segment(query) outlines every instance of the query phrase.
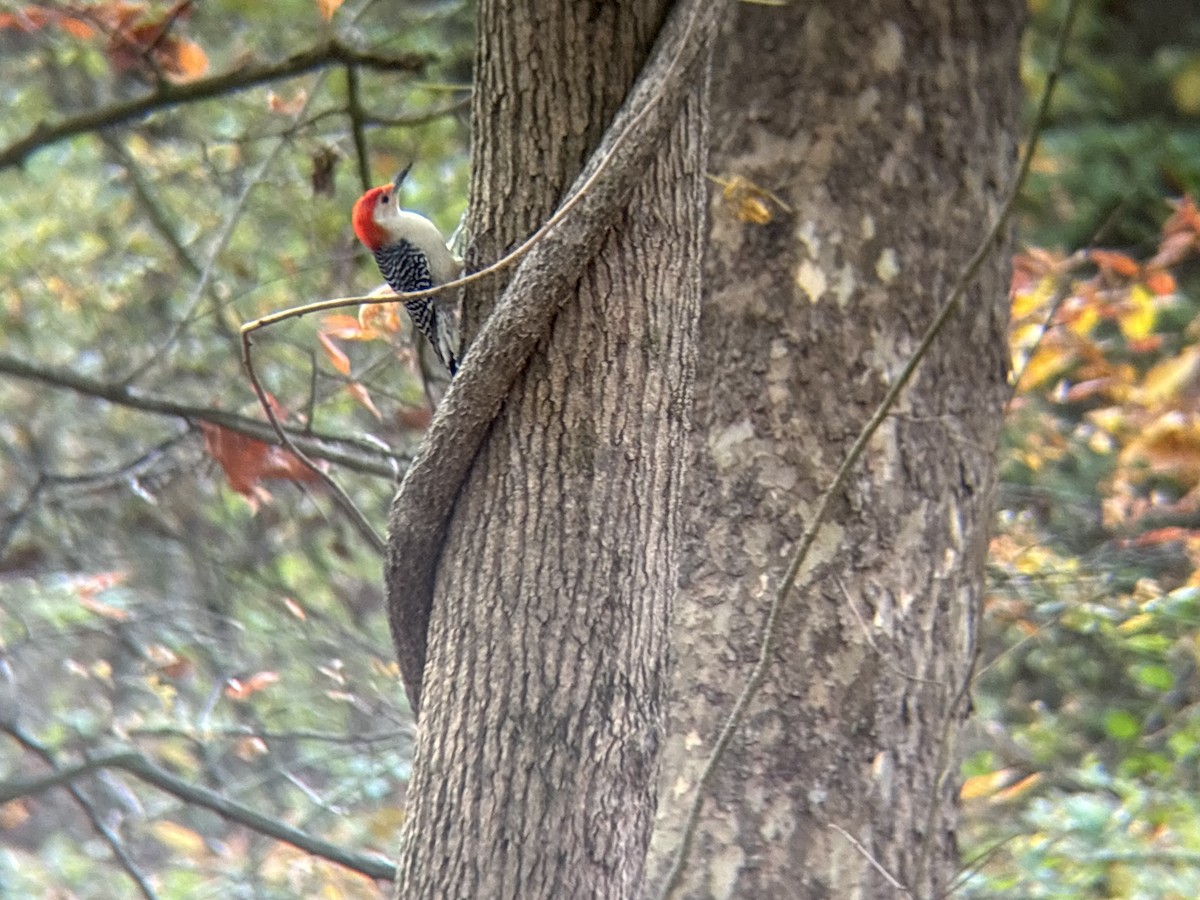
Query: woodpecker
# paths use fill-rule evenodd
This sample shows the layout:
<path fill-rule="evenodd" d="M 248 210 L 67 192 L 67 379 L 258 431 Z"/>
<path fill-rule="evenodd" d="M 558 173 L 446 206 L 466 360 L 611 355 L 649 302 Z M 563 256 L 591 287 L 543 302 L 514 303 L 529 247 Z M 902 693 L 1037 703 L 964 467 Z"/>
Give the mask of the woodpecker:
<path fill-rule="evenodd" d="M 352 223 L 356 236 L 373 255 L 383 278 L 392 289 L 400 294 L 426 290 L 455 279 L 461 271 L 461 263 L 449 249 L 441 232 L 429 219 L 413 211 L 402 209 L 399 204 L 399 189 L 409 171 L 405 167 L 390 184 L 372 188 L 360 197 L 353 206 Z M 404 305 L 416 329 L 429 340 L 442 364 L 454 376 L 458 367 L 458 335 L 452 313 L 436 306 L 434 296 L 404 301 Z"/>

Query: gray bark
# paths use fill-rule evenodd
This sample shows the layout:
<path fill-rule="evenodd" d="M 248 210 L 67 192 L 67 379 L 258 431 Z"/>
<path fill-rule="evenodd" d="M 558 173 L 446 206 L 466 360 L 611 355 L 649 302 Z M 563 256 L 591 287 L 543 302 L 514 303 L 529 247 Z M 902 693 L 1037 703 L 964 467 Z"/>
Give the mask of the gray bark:
<path fill-rule="evenodd" d="M 741 175 L 775 192 L 791 207 L 765 225 L 743 223 L 716 190 L 712 204 L 691 455 L 683 509 L 689 510 L 683 581 L 673 628 L 674 680 L 651 872 L 659 878 L 669 865 L 700 768 L 757 656 L 763 617 L 814 503 L 994 218 L 1013 169 L 1019 94 L 1016 66 L 1022 3 L 873 0 L 859 3 L 739 4 L 713 68 L 711 169 L 719 178 Z M 972 663 L 1006 373 L 1007 255 L 1002 249 L 990 262 L 869 450 L 818 538 L 810 573 L 790 600 L 767 680 L 716 779 L 678 895 L 690 897 L 887 897 L 901 894 L 879 867 L 916 896 L 939 897 L 955 873 L 956 732 L 968 706 L 963 688 Z"/>
<path fill-rule="evenodd" d="M 438 566 L 423 683 L 420 728 L 403 837 L 396 897 L 638 897 L 653 814 L 664 693 L 669 605 L 677 578 L 678 516 L 698 308 L 704 189 L 702 157 L 706 141 L 701 93 L 697 88 L 570 297 L 544 345 L 515 383 L 458 498 Z M 633 82 L 664 15 L 662 3 L 502 2 L 481 3 L 473 198 L 476 258 L 495 259 L 552 213 Z"/>

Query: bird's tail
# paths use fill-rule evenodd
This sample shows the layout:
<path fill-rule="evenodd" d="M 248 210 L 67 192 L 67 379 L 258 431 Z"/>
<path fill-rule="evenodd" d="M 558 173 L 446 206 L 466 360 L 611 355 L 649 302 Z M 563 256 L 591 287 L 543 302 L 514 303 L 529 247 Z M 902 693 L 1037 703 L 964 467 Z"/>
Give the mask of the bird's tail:
<path fill-rule="evenodd" d="M 460 337 L 456 318 L 451 310 L 441 309 L 436 311 L 434 323 L 434 337 L 433 346 L 441 362 L 452 376 L 457 373 L 459 362 Z"/>

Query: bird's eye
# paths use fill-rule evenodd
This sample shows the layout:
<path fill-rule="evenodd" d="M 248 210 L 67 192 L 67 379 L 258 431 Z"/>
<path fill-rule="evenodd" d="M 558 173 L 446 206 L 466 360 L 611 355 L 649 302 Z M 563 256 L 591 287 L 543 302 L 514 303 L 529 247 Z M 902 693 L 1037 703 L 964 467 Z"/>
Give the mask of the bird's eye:
<path fill-rule="evenodd" d="M 388 203 L 389 199 L 389 194 L 385 193 L 380 196 L 380 204 L 384 204 Z"/>

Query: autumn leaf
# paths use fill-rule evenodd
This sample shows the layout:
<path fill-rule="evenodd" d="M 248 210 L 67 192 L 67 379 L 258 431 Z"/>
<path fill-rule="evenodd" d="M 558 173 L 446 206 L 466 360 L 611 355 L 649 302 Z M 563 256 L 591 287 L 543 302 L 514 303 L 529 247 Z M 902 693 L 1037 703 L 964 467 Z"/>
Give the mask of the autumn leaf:
<path fill-rule="evenodd" d="M 960 798 L 964 801 L 983 798 L 993 795 L 999 790 L 1011 783 L 1015 775 L 1014 769 L 1003 768 L 991 772 L 966 778 L 960 790 Z"/>
<path fill-rule="evenodd" d="M 1144 281 L 1147 288 L 1155 295 L 1164 296 L 1174 294 L 1176 290 L 1176 283 L 1174 278 L 1170 273 L 1156 269 L 1147 271 Z"/>
<path fill-rule="evenodd" d="M 195 859 L 207 855 L 207 845 L 204 838 L 197 832 L 169 820 L 163 819 L 150 824 L 149 828 L 157 840 L 168 848 L 174 853 L 188 859 Z"/>
<path fill-rule="evenodd" d="M 54 25 L 78 40 L 88 40 L 94 38 L 97 33 L 96 28 L 85 20 L 61 10 L 44 6 L 29 5 L 14 13 L 0 13 L 0 31 L 16 31 L 28 34 L 32 34 Z"/>
<path fill-rule="evenodd" d="M 1127 466 L 1148 466 L 1151 470 L 1176 477 L 1190 485 L 1200 482 L 1200 423 L 1195 416 L 1186 416 L 1176 410 L 1160 417 L 1138 433 L 1137 437 L 1127 445 L 1121 455 L 1121 464 Z"/>
<path fill-rule="evenodd" d="M 362 384 L 358 382 L 352 382 L 346 385 L 346 389 L 356 401 L 374 415 L 376 419 L 382 421 L 383 417 L 381 413 L 371 399 L 367 388 Z"/>
<path fill-rule="evenodd" d="M 345 376 L 350 376 L 351 368 L 350 360 L 343 350 L 324 332 L 318 332 L 317 336 L 322 348 L 336 371 Z"/>
<path fill-rule="evenodd" d="M 327 22 L 331 21 L 334 14 L 343 4 L 345 0 L 317 0 L 317 4 L 319 12 L 323 20 Z"/>
<path fill-rule="evenodd" d="M 1154 295 L 1142 285 L 1134 285 L 1129 292 L 1127 303 L 1118 317 L 1118 324 L 1124 336 L 1130 340 L 1148 337 L 1153 329 L 1156 321 Z"/>
<path fill-rule="evenodd" d="M 245 700 L 254 694 L 281 681 L 278 672 L 268 671 L 261 671 L 244 680 L 230 677 L 226 682 L 225 695 L 231 699 L 240 700 Z"/>
<path fill-rule="evenodd" d="M 330 337 L 345 340 L 363 341 L 376 339 L 381 335 L 368 323 L 364 323 L 361 318 L 345 314 L 333 314 L 324 317 L 320 332 Z"/>
<path fill-rule="evenodd" d="M 205 449 L 220 465 L 231 488 L 246 498 L 256 510 L 259 503 L 270 499 L 270 495 L 258 483 L 270 480 L 285 480 L 300 483 L 318 481 L 319 475 L 288 450 L 211 423 L 201 422 L 200 426 L 205 438 Z"/>
<path fill-rule="evenodd" d="M 1126 277 L 1135 277 L 1140 270 L 1139 264 L 1129 256 L 1115 251 L 1097 250 L 1090 250 L 1089 255 L 1090 259 L 1103 271 Z"/>
<path fill-rule="evenodd" d="M 1193 345 L 1185 348 L 1176 356 L 1167 358 L 1154 365 L 1145 375 L 1136 396 L 1139 403 L 1145 406 L 1157 407 L 1166 403 L 1180 394 L 1183 388 L 1193 382 L 1200 373 L 1200 347 Z"/>

